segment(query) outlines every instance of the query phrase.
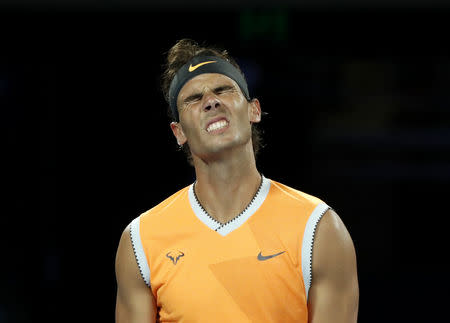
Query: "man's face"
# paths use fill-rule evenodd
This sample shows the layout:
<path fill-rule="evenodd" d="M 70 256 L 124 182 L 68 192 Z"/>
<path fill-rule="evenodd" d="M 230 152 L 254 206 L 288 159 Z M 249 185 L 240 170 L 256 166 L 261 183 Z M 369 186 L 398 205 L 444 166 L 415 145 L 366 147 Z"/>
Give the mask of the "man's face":
<path fill-rule="evenodd" d="M 201 158 L 207 158 L 220 152 L 232 151 L 232 148 L 241 146 L 249 143 L 251 138 L 251 123 L 260 121 L 260 108 L 258 100 L 247 101 L 236 82 L 230 78 L 221 74 L 208 73 L 199 75 L 188 81 L 179 92 L 177 103 L 179 112 L 180 122 L 170 124 L 180 146 L 188 141 L 192 154 Z"/>

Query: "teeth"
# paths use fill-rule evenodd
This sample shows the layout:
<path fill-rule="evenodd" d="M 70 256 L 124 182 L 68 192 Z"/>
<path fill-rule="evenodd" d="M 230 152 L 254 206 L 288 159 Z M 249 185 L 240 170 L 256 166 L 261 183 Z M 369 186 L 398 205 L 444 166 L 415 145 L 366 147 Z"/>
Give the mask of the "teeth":
<path fill-rule="evenodd" d="M 220 129 L 226 126 L 227 126 L 228 122 L 225 120 L 221 120 L 216 122 L 208 126 L 207 131 L 209 132 Z"/>

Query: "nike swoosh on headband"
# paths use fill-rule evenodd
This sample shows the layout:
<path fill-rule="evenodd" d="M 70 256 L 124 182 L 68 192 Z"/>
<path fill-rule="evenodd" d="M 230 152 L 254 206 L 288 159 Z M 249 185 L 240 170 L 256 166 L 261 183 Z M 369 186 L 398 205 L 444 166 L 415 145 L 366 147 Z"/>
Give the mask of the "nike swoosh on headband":
<path fill-rule="evenodd" d="M 188 69 L 190 73 L 191 72 L 197 69 L 197 68 L 206 64 L 214 63 L 218 61 L 205 61 L 207 62 L 203 62 L 198 64 L 194 66 L 193 67 L 191 63 L 189 67 Z"/>

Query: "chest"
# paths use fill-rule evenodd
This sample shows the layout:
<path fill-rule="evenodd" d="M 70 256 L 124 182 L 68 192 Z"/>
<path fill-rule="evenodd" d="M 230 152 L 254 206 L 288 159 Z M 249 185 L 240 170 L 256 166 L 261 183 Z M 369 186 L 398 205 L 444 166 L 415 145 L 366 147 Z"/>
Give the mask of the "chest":
<path fill-rule="evenodd" d="M 288 322 L 305 314 L 306 306 L 303 284 L 299 261 L 299 233 L 293 230 L 262 227 L 249 223 L 224 237 L 211 230 L 196 234 L 175 236 L 150 256 L 151 276 L 151 286 L 159 307 L 161 320 L 190 321 L 212 321 L 211 315 L 222 318 L 213 321 L 234 322 L 263 321 L 268 322 Z"/>

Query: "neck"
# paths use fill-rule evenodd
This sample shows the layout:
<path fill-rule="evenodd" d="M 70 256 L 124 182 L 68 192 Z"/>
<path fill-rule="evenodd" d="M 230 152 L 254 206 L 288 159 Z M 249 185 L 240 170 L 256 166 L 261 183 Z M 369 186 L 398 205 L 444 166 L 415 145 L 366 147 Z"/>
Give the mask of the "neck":
<path fill-rule="evenodd" d="M 212 162 L 206 162 L 194 159 L 195 168 L 197 179 L 195 186 L 195 192 L 200 203 L 209 215 L 221 223 L 225 223 L 237 216 L 244 210 L 251 201 L 256 193 L 261 183 L 261 176 L 257 170 L 253 150 L 249 153 L 243 154 L 234 158 L 227 158 L 223 160 L 216 160 Z"/>

